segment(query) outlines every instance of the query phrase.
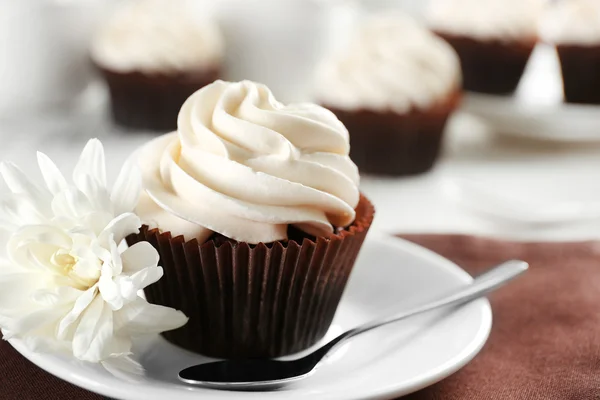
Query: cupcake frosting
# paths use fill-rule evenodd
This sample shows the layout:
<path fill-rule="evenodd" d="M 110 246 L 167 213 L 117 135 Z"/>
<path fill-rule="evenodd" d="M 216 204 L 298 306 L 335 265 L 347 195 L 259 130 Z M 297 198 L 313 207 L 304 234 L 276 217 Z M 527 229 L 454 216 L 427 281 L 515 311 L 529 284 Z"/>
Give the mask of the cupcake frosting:
<path fill-rule="evenodd" d="M 600 1 L 596 0 L 564 0 L 548 6 L 540 24 L 540 34 L 543 39 L 547 41 L 559 44 L 570 44 L 593 45 L 600 44 Z"/>
<path fill-rule="evenodd" d="M 263 85 L 247 81 L 236 83 L 218 81 L 193 94 L 182 107 L 178 120 L 178 131 L 158 138 L 142 148 L 139 157 L 147 197 L 138 212 L 146 222 L 177 234 L 186 234 L 204 240 L 213 231 L 235 240 L 252 243 L 286 240 L 289 223 L 314 236 L 328 236 L 335 232 L 334 227 L 345 227 L 353 222 L 359 198 L 357 168 L 349 157 L 349 139 L 347 129 L 330 111 L 312 104 L 284 105 L 276 100 L 268 88 Z"/>
<path fill-rule="evenodd" d="M 432 28 L 441 32 L 458 35 L 467 36 L 484 40 L 496 39 L 503 40 L 534 40 L 537 36 L 537 25 L 543 6 L 543 0 L 433 0 L 430 4 L 428 15 L 429 24 Z"/>
<path fill-rule="evenodd" d="M 223 40 L 217 26 L 209 20 L 201 17 L 201 10 L 190 0 L 136 0 L 119 9 L 100 31 L 92 44 L 91 55 L 95 62 L 104 67 L 121 72 L 171 73 L 176 72 L 187 72 L 215 67 L 219 64 L 223 56 Z"/>
<path fill-rule="evenodd" d="M 316 97 L 322 104 L 343 109 L 365 109 L 381 111 L 392 110 L 403 113 L 413 108 L 424 109 L 442 100 L 460 86 L 461 77 L 459 60 L 451 46 L 402 13 L 384 16 L 377 16 L 369 19 L 344 51 L 324 61 L 317 71 Z"/>

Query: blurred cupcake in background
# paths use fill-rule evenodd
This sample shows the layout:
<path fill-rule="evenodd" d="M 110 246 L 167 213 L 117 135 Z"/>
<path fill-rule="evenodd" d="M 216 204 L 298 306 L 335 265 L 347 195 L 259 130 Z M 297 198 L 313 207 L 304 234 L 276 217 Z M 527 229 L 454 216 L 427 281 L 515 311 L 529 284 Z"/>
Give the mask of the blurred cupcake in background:
<path fill-rule="evenodd" d="M 217 25 L 204 16 L 196 3 L 186 0 L 137 0 L 122 7 L 110 18 L 97 35 L 91 49 L 92 59 L 106 80 L 110 91 L 113 117 L 116 123 L 128 128 L 159 131 L 170 131 L 175 129 L 178 112 L 185 100 L 197 90 L 211 83 L 220 76 L 221 66 L 224 50 L 223 40 Z"/>
<path fill-rule="evenodd" d="M 428 11 L 428 20 L 432 29 L 451 44 L 457 52 L 461 61 L 465 90 L 491 94 L 509 94 L 515 91 L 522 76 L 529 58 L 537 42 L 537 25 L 543 5 L 543 0 L 433 0 Z"/>
<path fill-rule="evenodd" d="M 410 175 L 425 172 L 432 168 L 439 154 L 446 122 L 459 103 L 460 97 L 461 77 L 459 61 L 455 52 L 448 44 L 412 19 L 402 14 L 394 13 L 390 15 L 379 15 L 368 19 L 345 50 L 324 61 L 317 71 L 316 88 L 316 97 L 321 104 L 333 111 L 349 130 L 351 139 L 351 156 L 362 172 L 389 175 Z"/>
<path fill-rule="evenodd" d="M 564 0 L 549 4 L 540 24 L 540 35 L 543 40 L 556 45 L 562 68 L 565 98 L 567 102 L 578 103 L 600 104 L 600 0 Z"/>

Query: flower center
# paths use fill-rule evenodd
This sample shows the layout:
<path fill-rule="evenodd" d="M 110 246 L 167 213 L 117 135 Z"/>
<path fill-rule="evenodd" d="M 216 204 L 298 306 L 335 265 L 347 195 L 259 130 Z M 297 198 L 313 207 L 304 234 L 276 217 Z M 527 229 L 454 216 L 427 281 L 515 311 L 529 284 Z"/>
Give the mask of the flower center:
<path fill-rule="evenodd" d="M 96 283 L 96 279 L 87 278 L 81 276 L 74 270 L 79 260 L 79 258 L 68 253 L 61 249 L 54 253 L 51 258 L 51 262 L 55 268 L 56 272 L 61 275 L 65 276 L 69 278 L 73 287 L 82 290 L 86 290 Z"/>
<path fill-rule="evenodd" d="M 64 275 L 68 275 L 72 273 L 73 268 L 77 262 L 77 258 L 69 254 L 60 253 L 60 251 L 58 251 L 52 255 L 51 261 L 55 266 L 59 268 Z"/>

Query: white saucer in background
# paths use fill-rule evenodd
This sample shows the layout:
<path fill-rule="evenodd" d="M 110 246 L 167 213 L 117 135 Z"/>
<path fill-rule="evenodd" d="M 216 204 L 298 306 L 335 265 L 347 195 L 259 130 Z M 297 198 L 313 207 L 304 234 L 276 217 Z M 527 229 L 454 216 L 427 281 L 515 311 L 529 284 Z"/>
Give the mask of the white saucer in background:
<path fill-rule="evenodd" d="M 441 311 L 386 327 L 358 337 L 339 351 L 310 378 L 275 392 L 225 392 L 191 387 L 179 382 L 176 377 L 180 369 L 202 362 L 206 359 L 175 347 L 158 336 L 149 338 L 141 344 L 140 361 L 147 370 L 147 376 L 139 383 L 126 382 L 115 378 L 97 366 L 82 364 L 70 358 L 30 353 L 17 341 L 10 342 L 19 352 L 43 369 L 74 384 L 115 399 L 175 400 L 264 399 L 284 399 L 289 400 L 309 398 L 330 399 L 385 399 L 410 393 L 432 384 L 450 375 L 468 363 L 480 350 L 488 338 L 493 318 L 488 300 L 481 299 L 456 310 Z M 435 297 L 439 294 L 470 282 L 471 277 L 453 263 L 421 247 L 401 240 L 372 233 L 366 242 L 332 326 L 328 334 L 329 338 L 380 315 L 384 315 Z"/>
<path fill-rule="evenodd" d="M 517 91 L 514 96 L 497 96 L 473 93 L 466 94 L 463 104 L 463 110 L 483 119 L 497 132 L 535 139 L 563 142 L 600 142 L 600 106 L 569 104 L 564 103 L 560 63 L 555 49 L 547 44 L 539 44 L 534 51 Z"/>

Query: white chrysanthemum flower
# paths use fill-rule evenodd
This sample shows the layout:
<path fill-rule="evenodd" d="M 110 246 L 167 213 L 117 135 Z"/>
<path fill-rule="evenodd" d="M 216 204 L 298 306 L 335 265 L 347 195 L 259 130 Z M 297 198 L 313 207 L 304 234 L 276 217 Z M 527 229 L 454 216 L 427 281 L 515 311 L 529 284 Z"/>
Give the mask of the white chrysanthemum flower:
<path fill-rule="evenodd" d="M 159 255 L 149 243 L 143 242 L 128 248 L 123 243 L 127 235 L 138 232 L 141 225 L 140 219 L 132 212 L 137 202 L 141 188 L 139 173 L 128 165 L 123 168 L 112 191 L 107 190 L 104 153 L 101 143 L 95 139 L 88 142 L 73 173 L 73 184 L 69 184 L 53 162 L 45 154 L 38 153 L 38 161 L 46 186 L 37 185 L 13 164 L 0 164 L 0 172 L 12 194 L 1 204 L 0 219 L 3 227 L 13 232 L 7 245 L 8 263 L 0 266 L 0 325 L 6 339 L 19 338 L 34 351 L 65 351 L 83 361 L 100 363 L 113 374 L 142 373 L 141 366 L 131 359 L 133 337 L 175 329 L 185 324 L 188 320 L 181 312 L 147 302 L 137 293 L 163 276 L 163 270 L 158 265 Z"/>

